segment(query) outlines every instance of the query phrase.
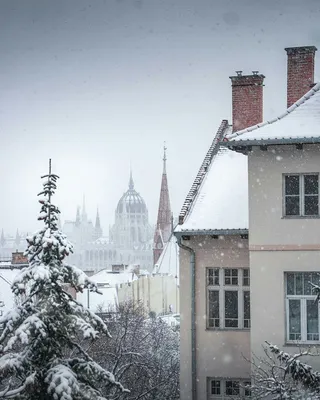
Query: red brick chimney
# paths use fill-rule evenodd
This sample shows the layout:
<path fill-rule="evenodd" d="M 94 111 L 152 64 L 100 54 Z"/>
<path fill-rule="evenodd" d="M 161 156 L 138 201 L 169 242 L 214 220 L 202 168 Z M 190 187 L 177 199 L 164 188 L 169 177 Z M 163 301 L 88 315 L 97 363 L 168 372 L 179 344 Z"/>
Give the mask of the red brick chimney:
<path fill-rule="evenodd" d="M 304 47 L 298 47 L 284 48 L 288 55 L 287 64 L 287 106 L 288 108 L 308 92 L 314 83 L 314 65 L 315 53 L 317 49 L 315 46 L 306 46 Z"/>
<path fill-rule="evenodd" d="M 263 83 L 265 76 L 261 74 L 258 74 L 258 71 L 253 71 L 252 75 L 242 75 L 242 71 L 236 71 L 237 75 L 230 77 L 232 84 L 232 114 L 233 132 L 235 132 L 260 123 L 263 119 Z"/>

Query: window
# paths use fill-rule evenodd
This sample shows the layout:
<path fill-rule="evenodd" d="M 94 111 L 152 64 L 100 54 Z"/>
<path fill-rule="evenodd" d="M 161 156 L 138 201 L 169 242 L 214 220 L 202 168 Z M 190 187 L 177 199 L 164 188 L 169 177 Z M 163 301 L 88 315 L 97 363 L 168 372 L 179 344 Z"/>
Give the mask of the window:
<path fill-rule="evenodd" d="M 319 341 L 319 303 L 315 299 L 315 295 L 312 294 L 312 287 L 311 283 L 318 285 L 320 284 L 320 272 L 299 272 L 291 273 L 286 273 L 285 279 L 286 283 L 286 308 L 287 330 L 287 341 L 312 342 Z"/>
<path fill-rule="evenodd" d="M 250 329 L 250 292 L 249 288 L 250 282 L 250 273 L 249 269 L 213 268 L 207 268 L 207 328 L 230 329 Z"/>
<path fill-rule="evenodd" d="M 240 379 L 223 379 L 210 378 L 208 381 L 208 400 L 221 400 L 233 398 L 237 399 L 245 397 L 251 397 L 251 389 L 250 391 L 251 382 L 246 380 Z"/>
<path fill-rule="evenodd" d="M 319 216 L 319 174 L 291 174 L 289 175 L 284 175 L 284 216 Z"/>

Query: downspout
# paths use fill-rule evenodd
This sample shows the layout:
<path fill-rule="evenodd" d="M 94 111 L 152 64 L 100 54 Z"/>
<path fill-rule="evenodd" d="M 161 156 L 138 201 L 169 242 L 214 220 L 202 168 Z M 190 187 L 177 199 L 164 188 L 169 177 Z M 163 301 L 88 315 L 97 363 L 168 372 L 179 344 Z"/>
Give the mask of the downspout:
<path fill-rule="evenodd" d="M 195 275 L 195 252 L 192 248 L 185 245 L 181 243 L 181 238 L 180 235 L 177 239 L 178 246 L 183 249 L 190 253 L 190 262 L 191 284 L 191 354 L 192 376 L 192 400 L 197 400 L 197 388 L 196 386 L 197 382 L 196 375 L 197 371 L 196 356 L 196 336 L 195 313 L 195 286 L 196 282 Z"/>

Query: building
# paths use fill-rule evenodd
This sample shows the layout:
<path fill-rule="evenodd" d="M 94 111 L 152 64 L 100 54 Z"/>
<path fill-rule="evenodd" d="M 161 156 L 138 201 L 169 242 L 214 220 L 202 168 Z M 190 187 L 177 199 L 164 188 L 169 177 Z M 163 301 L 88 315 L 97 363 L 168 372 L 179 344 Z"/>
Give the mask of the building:
<path fill-rule="evenodd" d="M 153 265 L 156 265 L 158 261 L 160 256 L 164 249 L 167 242 L 168 242 L 171 235 L 172 231 L 173 220 L 171 211 L 170 200 L 167 177 L 166 162 L 167 161 L 166 154 L 166 147 L 164 147 L 163 166 L 160 194 L 156 227 L 154 235 L 153 252 Z"/>
<path fill-rule="evenodd" d="M 296 352 L 295 344 L 319 344 L 319 305 L 314 302 L 309 281 L 317 283 L 320 270 L 319 174 L 320 170 L 320 84 L 313 86 L 315 46 L 286 49 L 288 57 L 288 110 L 272 121 L 263 122 L 263 88 L 264 76 L 256 72 L 243 76 L 241 71 L 231 77 L 233 126 L 226 120 L 222 121 L 182 208 L 175 233 L 180 247 L 180 265 L 181 329 L 184 333 L 181 337 L 181 400 L 210 399 L 225 399 L 231 396 L 249 396 L 250 392 L 241 385 L 250 381 L 250 365 L 243 357 L 250 358 L 251 352 L 261 356 L 263 341 L 268 340 L 291 352 Z M 319 361 L 313 358 L 310 362 L 319 368 Z"/>
<path fill-rule="evenodd" d="M 22 255 L 24 254 L 20 252 L 14 252 L 8 260 L 4 261 L 0 261 L 0 316 L 4 314 L 12 308 L 16 304 L 20 301 L 12 292 L 11 287 L 15 277 L 19 274 L 22 269 L 28 265 L 28 259 Z"/>
<path fill-rule="evenodd" d="M 148 270 L 152 270 L 152 228 L 149 223 L 148 210 L 144 200 L 140 194 L 135 190 L 132 173 L 130 173 L 129 185 L 128 189 L 121 197 L 118 202 L 115 212 L 115 223 L 110 229 L 109 236 L 103 236 L 103 233 L 98 209 L 96 215 L 95 226 L 87 216 L 84 200 L 81 212 L 78 207 L 75 221 L 66 221 L 63 227 L 63 231 L 74 245 L 74 254 L 69 257 L 69 262 L 73 263 L 83 270 L 94 272 L 102 269 L 109 268 L 114 264 L 120 264 L 124 263 L 129 264 L 135 263 Z"/>
<path fill-rule="evenodd" d="M 0 240 L 0 260 L 2 261 L 6 261 L 10 262 L 12 255 L 13 252 L 23 252 L 26 250 L 27 246 L 26 238 L 27 234 L 21 233 L 20 234 L 18 230 L 17 229 L 15 237 L 4 233 L 2 229 Z"/>

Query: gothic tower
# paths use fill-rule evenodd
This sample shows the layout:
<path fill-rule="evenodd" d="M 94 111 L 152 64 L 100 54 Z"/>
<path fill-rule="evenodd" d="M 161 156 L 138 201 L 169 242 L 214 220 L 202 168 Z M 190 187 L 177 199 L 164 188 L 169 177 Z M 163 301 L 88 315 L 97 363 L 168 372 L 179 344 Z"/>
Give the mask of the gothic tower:
<path fill-rule="evenodd" d="M 158 212 L 157 223 L 154 236 L 153 253 L 154 261 L 154 265 L 156 264 L 162 252 L 165 245 L 169 240 L 171 233 L 171 211 L 169 194 L 167 178 L 166 165 L 166 147 L 164 147 L 163 165 L 163 169 L 161 185 L 159 205 Z"/>
<path fill-rule="evenodd" d="M 97 207 L 96 222 L 95 220 L 94 236 L 94 240 L 98 239 L 103 236 L 101 235 L 103 234 L 101 226 L 99 213 L 99 209 Z"/>

